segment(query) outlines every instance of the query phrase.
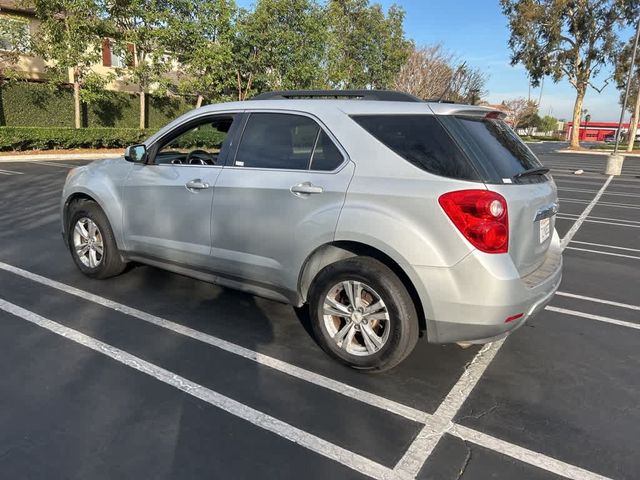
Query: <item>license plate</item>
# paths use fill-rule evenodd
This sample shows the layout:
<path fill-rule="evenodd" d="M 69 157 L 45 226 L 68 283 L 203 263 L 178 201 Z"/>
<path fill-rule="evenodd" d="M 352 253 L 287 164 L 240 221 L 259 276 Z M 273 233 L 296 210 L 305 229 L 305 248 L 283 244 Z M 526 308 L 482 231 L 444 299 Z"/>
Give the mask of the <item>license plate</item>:
<path fill-rule="evenodd" d="M 544 218 L 540 220 L 539 239 L 540 243 L 544 242 L 549 238 L 550 234 L 550 218 Z"/>

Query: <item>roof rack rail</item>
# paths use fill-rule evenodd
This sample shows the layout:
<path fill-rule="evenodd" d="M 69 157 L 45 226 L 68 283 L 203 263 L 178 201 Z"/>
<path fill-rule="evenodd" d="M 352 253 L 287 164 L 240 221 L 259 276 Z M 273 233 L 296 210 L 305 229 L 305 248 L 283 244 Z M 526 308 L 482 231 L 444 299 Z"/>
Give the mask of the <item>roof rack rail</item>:
<path fill-rule="evenodd" d="M 252 100 L 292 99 L 319 98 L 348 98 L 364 100 L 387 101 L 414 102 L 422 102 L 422 100 L 410 94 L 398 91 L 384 90 L 289 90 L 285 91 L 274 91 L 262 93 L 252 98 Z"/>

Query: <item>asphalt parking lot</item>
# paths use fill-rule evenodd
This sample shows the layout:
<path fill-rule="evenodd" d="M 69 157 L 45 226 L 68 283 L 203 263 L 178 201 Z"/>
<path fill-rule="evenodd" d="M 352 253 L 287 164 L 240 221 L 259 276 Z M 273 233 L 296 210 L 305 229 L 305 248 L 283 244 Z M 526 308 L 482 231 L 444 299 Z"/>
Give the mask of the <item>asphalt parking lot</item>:
<path fill-rule="evenodd" d="M 605 156 L 555 153 L 558 143 L 542 143 L 531 146 L 555 176 L 561 203 L 556 226 L 565 243 L 563 283 L 551 306 L 504 341 L 463 349 L 455 345 L 430 345 L 423 341 L 401 366 L 385 374 L 363 375 L 334 363 L 313 342 L 304 314 L 284 305 L 145 266 L 136 266 L 121 276 L 103 281 L 88 280 L 77 270 L 59 235 L 59 195 L 68 169 L 84 162 L 60 161 L 0 164 L 0 470 L 3 478 L 320 478 L 549 479 L 631 479 L 639 477 L 638 433 L 640 428 L 640 158 L 628 158 L 621 177 L 603 176 Z"/>

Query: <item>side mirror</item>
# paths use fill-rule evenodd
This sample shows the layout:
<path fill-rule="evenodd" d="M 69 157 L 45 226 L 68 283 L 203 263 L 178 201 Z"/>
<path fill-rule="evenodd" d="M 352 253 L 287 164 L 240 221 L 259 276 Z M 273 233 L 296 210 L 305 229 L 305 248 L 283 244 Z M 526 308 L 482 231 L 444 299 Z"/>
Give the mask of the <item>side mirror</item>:
<path fill-rule="evenodd" d="M 126 147 L 124 154 L 125 160 L 135 163 L 143 163 L 146 158 L 146 146 L 142 144 L 138 144 L 140 145 L 135 145 Z"/>

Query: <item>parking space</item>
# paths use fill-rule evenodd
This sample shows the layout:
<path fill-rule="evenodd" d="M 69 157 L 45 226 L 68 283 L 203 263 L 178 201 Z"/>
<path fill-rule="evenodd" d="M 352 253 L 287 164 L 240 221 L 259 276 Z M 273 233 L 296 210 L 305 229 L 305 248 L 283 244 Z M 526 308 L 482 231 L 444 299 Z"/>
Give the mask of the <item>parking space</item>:
<path fill-rule="evenodd" d="M 631 479 L 640 471 L 640 459 L 635 453 L 640 422 L 637 342 L 640 337 L 640 177 L 640 158 L 627 162 L 623 176 L 606 182 L 603 156 L 555 153 L 556 144 L 544 143 L 533 147 L 554 175 L 562 202 L 556 225 L 562 238 L 571 231 L 564 255 L 565 267 L 561 290 L 549 308 L 505 340 L 485 346 L 430 345 L 422 340 L 408 360 L 390 372 L 367 376 L 335 364 L 315 344 L 304 311 L 152 268 L 137 265 L 119 277 L 103 281 L 88 280 L 78 272 L 60 239 L 58 197 L 68 169 L 83 162 L 4 163 L 0 169 L 21 173 L 0 175 L 0 391 L 0 468 L 9 478 L 107 478 L 120 477 L 185 478 L 206 477 L 259 478 L 406 478 Z M 576 165 L 587 173 L 573 175 Z"/>

